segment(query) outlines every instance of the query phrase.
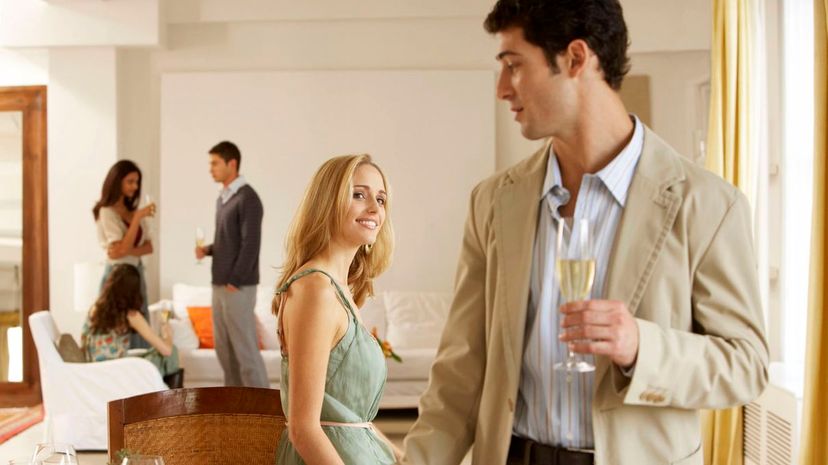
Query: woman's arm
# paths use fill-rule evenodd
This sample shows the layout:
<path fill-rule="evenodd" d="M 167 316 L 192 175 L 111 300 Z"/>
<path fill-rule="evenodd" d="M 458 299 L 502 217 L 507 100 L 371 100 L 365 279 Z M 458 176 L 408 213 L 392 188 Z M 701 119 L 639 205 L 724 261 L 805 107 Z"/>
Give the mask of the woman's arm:
<path fill-rule="evenodd" d="M 161 330 L 163 336 L 158 336 L 151 327 L 140 311 L 134 310 L 128 312 L 127 318 L 130 326 L 139 334 L 154 348 L 162 355 L 166 357 L 172 355 L 172 331 L 167 322 L 163 323 Z"/>
<path fill-rule="evenodd" d="M 153 247 L 151 241 L 147 241 L 137 247 L 131 248 L 125 252 L 127 253 L 119 254 L 120 248 L 113 243 L 108 249 L 107 254 L 110 259 L 116 259 L 121 258 L 124 256 L 141 256 L 148 255 L 153 253 Z"/>
<path fill-rule="evenodd" d="M 347 328 L 347 316 L 335 295 L 328 278 L 320 274 L 311 274 L 293 283 L 288 292 L 288 296 L 281 317 L 290 360 L 289 369 L 289 439 L 307 465 L 345 465 L 322 428 L 320 419 L 330 351 Z"/>
<path fill-rule="evenodd" d="M 132 220 L 124 236 L 119 241 L 110 241 L 107 253 L 111 258 L 119 258 L 130 254 L 129 252 L 133 247 L 143 218 L 152 215 L 154 205 L 151 204 L 143 208 L 135 210 Z M 113 211 L 119 222 L 122 219 Z"/>

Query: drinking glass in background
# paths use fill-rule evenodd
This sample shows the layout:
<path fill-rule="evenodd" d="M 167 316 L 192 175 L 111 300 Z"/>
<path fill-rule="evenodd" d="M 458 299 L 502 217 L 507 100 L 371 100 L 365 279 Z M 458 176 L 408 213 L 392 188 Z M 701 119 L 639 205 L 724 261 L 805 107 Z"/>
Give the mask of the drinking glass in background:
<path fill-rule="evenodd" d="M 205 246 L 205 242 L 206 238 L 204 231 L 201 227 L 197 227 L 195 233 L 195 239 L 196 247 L 200 248 Z M 202 259 L 198 259 L 196 264 L 202 264 Z"/>
<path fill-rule="evenodd" d="M 121 465 L 164 465 L 164 461 L 161 456 L 139 455 L 130 455 L 132 456 L 125 457 L 121 463 Z"/>
<path fill-rule="evenodd" d="M 69 444 L 53 443 L 43 443 L 37 445 L 31 461 L 33 465 L 78 465 L 77 455 L 73 447 Z"/>
<path fill-rule="evenodd" d="M 151 206 L 151 217 L 154 217 L 157 211 L 157 206 L 154 204 L 150 194 L 146 193 L 143 197 L 143 207 Z"/>
<path fill-rule="evenodd" d="M 173 309 L 172 302 L 168 301 L 163 301 L 161 304 L 161 308 L 160 315 L 163 323 L 167 323 L 170 319 L 172 315 Z"/>

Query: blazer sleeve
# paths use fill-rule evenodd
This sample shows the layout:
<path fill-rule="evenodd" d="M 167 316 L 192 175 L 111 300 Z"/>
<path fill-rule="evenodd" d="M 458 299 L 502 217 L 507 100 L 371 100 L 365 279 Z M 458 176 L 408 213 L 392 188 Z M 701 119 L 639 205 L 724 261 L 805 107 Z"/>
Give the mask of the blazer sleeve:
<path fill-rule="evenodd" d="M 692 276 L 692 290 L 693 332 L 664 328 L 650 321 L 637 319 L 639 331 L 639 351 L 635 371 L 624 399 L 625 404 L 672 407 L 690 409 L 719 409 L 745 404 L 761 395 L 767 383 L 769 354 L 763 328 L 763 314 L 759 294 L 756 264 L 751 240 L 752 232 L 749 206 L 743 195 L 738 191 L 715 231 Z"/>
<path fill-rule="evenodd" d="M 486 255 L 476 217 L 481 213 L 475 209 L 477 187 L 472 194 L 471 205 L 465 226 L 464 235 L 455 281 L 455 295 L 441 340 L 436 360 L 432 366 L 428 388 L 420 399 L 419 416 L 405 440 L 405 455 L 401 463 L 413 465 L 456 465 L 460 463 L 473 442 L 486 365 L 485 328 Z"/>

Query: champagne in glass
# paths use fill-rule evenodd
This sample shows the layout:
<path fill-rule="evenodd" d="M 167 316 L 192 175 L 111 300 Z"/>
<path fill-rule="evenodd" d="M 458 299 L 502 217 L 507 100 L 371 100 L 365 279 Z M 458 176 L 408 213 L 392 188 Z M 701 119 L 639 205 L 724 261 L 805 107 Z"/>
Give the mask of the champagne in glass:
<path fill-rule="evenodd" d="M 561 294 L 566 302 L 588 299 L 592 287 L 595 275 L 595 261 L 592 240 L 592 234 L 590 222 L 586 219 L 576 219 L 568 217 L 560 219 L 558 223 L 557 238 L 556 273 Z M 569 349 L 568 356 L 565 362 L 555 364 L 554 369 L 572 372 L 590 372 L 595 370 L 594 365 Z"/>
<path fill-rule="evenodd" d="M 201 227 L 197 227 L 195 232 L 196 238 L 196 247 L 200 248 L 205 246 L 205 241 L 206 239 L 205 234 L 202 228 Z M 202 263 L 202 259 L 198 259 L 196 264 L 200 264 Z"/>
<path fill-rule="evenodd" d="M 160 313 L 162 321 L 162 323 L 167 323 L 170 319 L 172 315 L 172 305 L 170 301 L 165 301 L 160 305 L 162 305 Z"/>
<path fill-rule="evenodd" d="M 154 216 L 156 212 L 156 207 L 152 201 L 150 194 L 146 193 L 143 198 L 144 207 L 151 206 L 151 215 L 149 216 Z"/>

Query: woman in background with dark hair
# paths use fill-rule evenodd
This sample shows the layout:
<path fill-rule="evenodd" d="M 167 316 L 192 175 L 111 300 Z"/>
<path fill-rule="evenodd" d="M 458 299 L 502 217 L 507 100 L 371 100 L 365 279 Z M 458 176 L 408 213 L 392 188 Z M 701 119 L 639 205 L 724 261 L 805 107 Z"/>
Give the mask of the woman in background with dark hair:
<path fill-rule="evenodd" d="M 154 363 L 170 387 L 181 387 L 183 380 L 183 372 L 179 370 L 178 352 L 172 341 L 172 330 L 166 321 L 162 323 L 160 336 L 155 333 L 147 320 L 138 309 L 144 305 L 141 289 L 142 285 L 142 277 L 135 266 L 120 264 L 112 267 L 98 299 L 88 314 L 82 330 L 81 345 L 88 360 L 92 362 L 103 361 L 125 357 L 131 347 L 130 335 L 138 334 L 152 347 L 140 357 Z"/>
<path fill-rule="evenodd" d="M 96 221 L 99 242 L 107 255 L 106 267 L 101 282 L 101 290 L 112 269 L 116 264 L 129 264 L 136 268 L 140 277 L 140 290 L 143 301 L 142 306 L 138 308 L 145 319 L 149 319 L 145 279 L 141 257 L 153 253 L 153 247 L 146 218 L 154 215 L 156 206 L 152 203 L 142 208 L 138 208 L 141 196 L 142 174 L 137 165 L 129 160 L 120 160 L 110 168 L 103 185 L 100 199 L 93 208 L 93 214 Z M 130 341 L 131 348 L 145 348 L 149 345 L 138 333 L 132 333 Z"/>

